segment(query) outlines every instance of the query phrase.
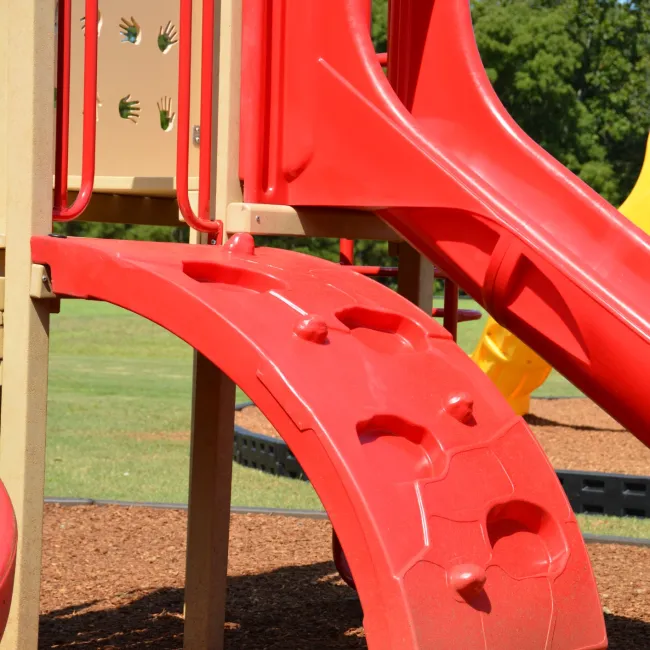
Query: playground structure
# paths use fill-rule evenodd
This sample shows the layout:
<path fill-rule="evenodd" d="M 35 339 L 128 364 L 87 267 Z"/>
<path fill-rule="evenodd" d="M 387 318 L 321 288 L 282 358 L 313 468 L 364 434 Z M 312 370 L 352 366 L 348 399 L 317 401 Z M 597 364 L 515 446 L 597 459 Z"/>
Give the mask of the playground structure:
<path fill-rule="evenodd" d="M 542 386 L 552 371 L 552 367 L 546 361 L 499 324 L 489 316 L 480 339 L 471 357 L 491 379 L 506 398 L 513 409 L 519 416 L 529 413 L 531 394 Z M 647 234 L 650 230 L 650 212 L 648 208 L 650 201 L 650 137 L 646 144 L 646 150 L 642 167 L 636 182 L 628 197 L 620 207 L 619 211 Z"/>
<path fill-rule="evenodd" d="M 195 348 L 185 619 L 185 648 L 222 648 L 235 384 L 241 386 L 290 445 L 324 503 L 362 603 L 369 648 L 605 648 L 606 640 L 602 611 L 584 544 L 570 506 L 541 447 L 495 386 L 432 319 L 433 261 L 522 341 L 545 358 L 642 441 L 650 445 L 643 370 L 648 361 L 650 319 L 643 301 L 649 287 L 642 271 L 650 253 L 650 239 L 523 134 L 495 98 L 477 54 L 467 0 L 391 0 L 388 56 L 378 58 L 369 39 L 369 2 L 204 0 L 200 16 L 189 0 L 157 4 L 155 17 L 127 2 L 102 3 L 100 24 L 97 0 L 60 0 L 56 156 L 52 165 L 53 1 L 24 0 L 0 5 L 0 57 L 8 62 L 0 87 L 0 192 L 5 240 L 0 476 L 7 486 L 18 518 L 18 554 L 13 602 L 1 648 L 31 650 L 37 647 L 49 317 L 61 298 L 104 300 L 131 310 L 172 331 Z M 363 275 L 383 271 L 344 267 L 293 252 L 255 248 L 255 233 L 388 240 L 399 246 L 398 295 Z M 178 223 L 177 205 L 193 233 L 190 245 L 51 237 L 52 221 L 79 218 L 128 223 Z M 140 95 L 127 79 L 138 73 L 128 51 L 150 67 Z M 97 59 L 120 48 L 121 63 L 97 67 Z M 68 157 L 67 110 L 78 112 L 83 101 L 82 127 L 71 120 Z M 69 49 L 84 36 L 84 67 Z M 179 64 L 175 85 L 166 66 Z M 453 291 L 445 315 L 453 321 Z"/>

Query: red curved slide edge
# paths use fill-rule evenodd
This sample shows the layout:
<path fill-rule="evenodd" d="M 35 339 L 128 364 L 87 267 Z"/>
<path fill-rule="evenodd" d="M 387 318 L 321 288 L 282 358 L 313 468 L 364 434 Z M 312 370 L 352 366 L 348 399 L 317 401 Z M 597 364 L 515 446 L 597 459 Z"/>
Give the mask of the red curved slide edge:
<path fill-rule="evenodd" d="M 12 601 L 17 549 L 17 529 L 14 511 L 12 504 L 4 484 L 0 481 L 0 640 L 4 633 Z"/>
<path fill-rule="evenodd" d="M 649 446 L 650 418 L 644 372 L 650 365 L 650 239 L 522 132 L 508 115 L 491 88 L 476 48 L 467 0 L 391 0 L 388 80 L 377 62 L 360 13 L 352 3 L 319 0 L 303 3 L 286 0 L 263 4 L 273 17 L 257 21 L 250 2 L 245 6 L 242 111 L 242 167 L 246 201 L 302 205 L 360 206 L 375 209 L 385 220 L 490 311 L 492 315 Z M 254 78 L 258 81 L 258 103 L 245 99 Z"/>
<path fill-rule="evenodd" d="M 224 247 L 47 237 L 32 239 L 33 261 L 49 266 L 56 295 L 104 300 L 138 313 L 176 334 L 218 365 L 251 397 L 287 441 L 318 492 L 342 544 L 363 605 L 369 645 L 373 650 L 475 647 L 505 650 L 526 648 L 567 649 L 606 648 L 603 616 L 587 554 L 574 516 L 550 464 L 523 420 L 514 415 L 495 387 L 430 317 L 390 290 L 339 265 L 288 251 L 254 248 L 251 236 L 237 235 Z"/>

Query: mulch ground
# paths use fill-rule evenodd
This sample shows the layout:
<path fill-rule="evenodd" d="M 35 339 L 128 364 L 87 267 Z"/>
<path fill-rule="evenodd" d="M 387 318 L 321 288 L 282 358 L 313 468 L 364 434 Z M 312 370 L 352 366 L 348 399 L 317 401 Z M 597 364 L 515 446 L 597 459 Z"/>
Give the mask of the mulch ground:
<path fill-rule="evenodd" d="M 47 505 L 44 523 L 45 543 L 41 601 L 41 624 L 39 649 L 74 648 L 181 650 L 182 646 L 186 513 L 179 511 L 103 506 L 72 507 Z M 231 520 L 226 648 L 231 650 L 365 648 L 361 608 L 355 593 L 339 579 L 330 556 L 331 529 L 328 521 L 258 515 L 232 515 Z"/>
<path fill-rule="evenodd" d="M 96 506 L 76 507 L 47 505 L 46 510 L 40 649 L 84 648 L 108 650 L 146 648 L 181 650 L 186 514 L 182 511 Z M 230 650 L 312 650 L 366 648 L 360 605 L 353 591 L 338 578 L 330 554 L 330 524 L 326 521 L 256 515 L 232 515 L 231 522 L 226 647 Z M 600 590 L 612 650 L 648 650 L 650 635 L 650 548 L 590 544 L 589 549 Z"/>
<path fill-rule="evenodd" d="M 111 507 L 76 507 L 47 505 L 44 523 L 45 540 L 39 649 L 141 649 L 178 650 L 182 649 L 186 514 L 182 511 Z M 361 607 L 354 593 L 338 577 L 330 557 L 330 522 L 259 515 L 232 515 L 231 522 L 226 646 L 227 650 L 317 650 L 367 647 L 363 633 Z M 587 400 L 536 401 L 528 420 L 555 466 L 650 475 L 650 452 Z M 603 545 L 588 546 L 600 591 L 612 650 L 650 650 L 650 548 Z M 270 435 L 277 435 L 254 408 L 236 414 L 239 425 Z"/>

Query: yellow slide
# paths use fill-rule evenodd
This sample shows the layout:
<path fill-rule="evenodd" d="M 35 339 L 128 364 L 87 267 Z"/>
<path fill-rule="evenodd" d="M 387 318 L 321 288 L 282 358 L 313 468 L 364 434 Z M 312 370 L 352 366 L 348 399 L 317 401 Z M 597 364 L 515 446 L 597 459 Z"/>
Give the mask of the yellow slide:
<path fill-rule="evenodd" d="M 552 367 L 511 333 L 489 317 L 481 338 L 471 357 L 490 378 L 508 400 L 511 406 L 517 414 L 522 415 L 529 412 L 531 393 L 541 386 L 550 374 Z M 650 233 L 650 136 L 646 144 L 646 150 L 643 165 L 634 187 L 618 210 L 646 233 Z"/>

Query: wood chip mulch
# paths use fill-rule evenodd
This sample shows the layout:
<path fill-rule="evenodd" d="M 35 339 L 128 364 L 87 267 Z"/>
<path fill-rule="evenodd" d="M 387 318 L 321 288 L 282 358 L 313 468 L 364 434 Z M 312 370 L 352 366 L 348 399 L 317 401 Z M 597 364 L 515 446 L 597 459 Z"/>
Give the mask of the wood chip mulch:
<path fill-rule="evenodd" d="M 183 623 L 182 612 L 186 518 L 184 511 L 98 506 L 75 507 L 47 505 L 44 524 L 45 542 L 39 650 L 70 649 L 134 649 L 181 650 Z M 367 647 L 363 634 L 361 607 L 354 593 L 339 580 L 330 557 L 330 527 L 328 521 L 255 515 L 233 515 L 231 520 L 228 609 L 225 630 L 227 650 L 317 650 Z M 611 650 L 648 650 L 650 635 L 650 548 L 592 545 L 588 546 L 599 585 L 607 623 Z"/>
<path fill-rule="evenodd" d="M 186 515 L 183 511 L 107 506 L 78 507 L 47 505 L 44 522 L 45 545 L 41 600 L 40 650 L 75 648 L 180 650 L 182 646 Z M 340 580 L 331 561 L 331 529 L 328 521 L 258 515 L 233 515 L 231 520 L 226 648 L 231 650 L 365 648 L 361 607 L 355 593 Z"/>

